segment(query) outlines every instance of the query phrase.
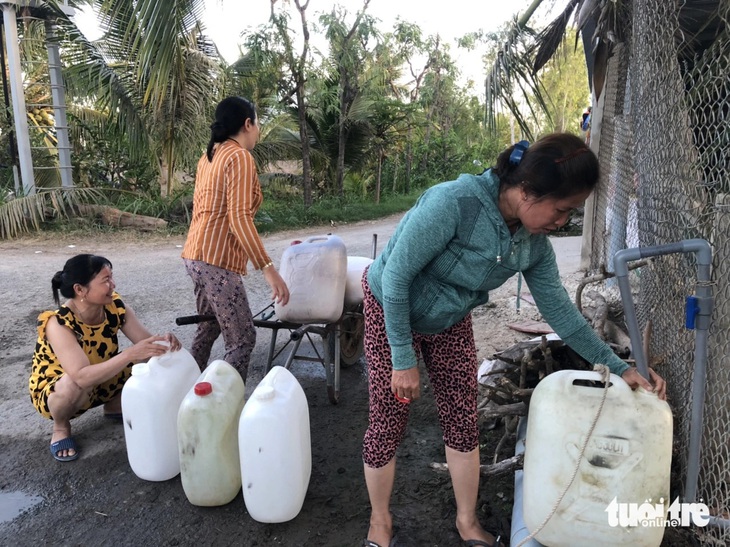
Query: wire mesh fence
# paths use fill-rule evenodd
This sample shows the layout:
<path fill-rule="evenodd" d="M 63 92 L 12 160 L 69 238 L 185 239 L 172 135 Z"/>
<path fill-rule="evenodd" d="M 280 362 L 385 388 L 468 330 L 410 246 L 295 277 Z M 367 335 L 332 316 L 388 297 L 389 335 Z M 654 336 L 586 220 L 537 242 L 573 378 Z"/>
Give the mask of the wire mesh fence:
<path fill-rule="evenodd" d="M 607 80 L 601 99 L 599 120 L 593 130 L 604 179 L 594 199 L 590 243 L 590 270 L 613 272 L 612 257 L 620 248 L 654 246 L 696 238 L 708 240 L 713 249 L 712 292 L 715 300 L 707 350 L 707 380 L 701 436 L 700 470 L 695 501 L 703 501 L 718 520 L 712 525 L 694 530 L 703 545 L 730 545 L 730 297 L 730 0 L 668 2 L 664 0 L 637 0 L 631 3 L 626 40 L 617 46 L 609 63 Z M 654 259 L 631 274 L 639 321 L 648 343 L 649 361 L 666 378 L 675 421 L 674 472 L 682 483 L 672 495 L 681 495 L 686 488 L 695 356 L 695 332 L 684 327 L 685 298 L 695 292 L 697 277 L 696 258 L 691 254 L 673 254 Z"/>

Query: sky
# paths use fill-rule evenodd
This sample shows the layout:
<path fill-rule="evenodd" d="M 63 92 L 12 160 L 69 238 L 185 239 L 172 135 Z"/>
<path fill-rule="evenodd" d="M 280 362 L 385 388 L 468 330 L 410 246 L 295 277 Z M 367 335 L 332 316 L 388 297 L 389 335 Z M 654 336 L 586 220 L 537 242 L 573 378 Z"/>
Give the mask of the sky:
<path fill-rule="evenodd" d="M 397 17 L 420 26 L 424 35 L 439 34 L 451 43 L 456 38 L 477 30 L 493 31 L 528 7 L 532 0 L 487 0 L 479 2 L 472 0 L 371 0 L 366 13 L 383 21 L 379 28 L 384 31 L 390 30 Z M 242 31 L 255 28 L 267 22 L 270 12 L 270 0 L 206 0 L 206 8 L 203 21 L 221 54 L 229 63 L 237 60 L 239 37 Z M 452 44 L 451 55 L 464 75 L 481 81 L 484 76 L 480 53 L 459 52 Z M 362 4 L 361 0 L 310 0 L 307 15 L 309 24 L 315 21 L 317 14 L 328 11 L 336 4 L 346 7 L 352 19 Z M 290 12 L 296 13 L 294 3 L 290 0 Z M 298 28 L 298 19 L 291 18 L 293 27 Z M 278 0 L 277 7 L 281 5 L 282 0 Z"/>

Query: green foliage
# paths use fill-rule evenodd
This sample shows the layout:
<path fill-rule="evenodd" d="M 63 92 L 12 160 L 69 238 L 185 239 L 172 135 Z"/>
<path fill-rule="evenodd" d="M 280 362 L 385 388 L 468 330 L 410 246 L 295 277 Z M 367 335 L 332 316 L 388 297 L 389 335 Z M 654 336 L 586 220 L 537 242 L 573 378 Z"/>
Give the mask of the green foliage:
<path fill-rule="evenodd" d="M 549 98 L 547 115 L 541 125 L 540 133 L 569 131 L 575 134 L 580 134 L 581 114 L 589 104 L 590 97 L 586 64 L 581 40 L 577 40 L 577 31 L 569 28 L 555 56 L 548 62 L 541 72 L 540 80 L 547 96 Z"/>
<path fill-rule="evenodd" d="M 179 229 L 187 231 L 192 214 L 192 185 L 183 186 L 176 194 L 169 196 L 161 196 L 155 192 L 140 193 L 122 192 L 115 195 L 115 199 L 110 202 L 113 206 L 125 212 L 167 220 L 171 229 Z"/>
<path fill-rule="evenodd" d="M 57 188 L 53 189 L 42 189 L 31 195 L 15 197 L 8 199 L 4 197 L 0 204 L 0 239 L 9 239 L 33 231 L 39 231 L 50 221 L 75 217 L 80 205 L 88 203 L 97 203 L 104 200 L 103 194 L 98 189 L 80 188 Z"/>
<path fill-rule="evenodd" d="M 162 218 L 184 227 L 190 215 L 191 186 L 185 186 L 209 138 L 214 108 L 223 95 L 243 95 L 255 101 L 262 127 L 260 140 L 253 151 L 267 198 L 260 219 L 263 229 L 372 218 L 407 208 L 415 195 L 433 184 L 492 166 L 499 152 L 511 143 L 510 117 L 495 111 L 500 131 L 492 133 L 484 120 L 485 100 L 476 96 L 473 83 L 462 84 L 450 47 L 438 36 L 425 35 L 417 25 L 400 19 L 388 33 L 364 10 L 352 14 L 339 6 L 317 17 L 310 40 L 327 39 L 328 53 L 310 49 L 298 56 L 300 14 L 292 3 L 279 3 L 271 21 L 242 37 L 241 59 L 227 67 L 198 23 L 204 4 L 203 0 L 170 0 L 162 3 L 157 0 L 87 0 L 97 10 L 104 38 L 90 43 L 64 15 L 57 12 L 67 94 L 74 181 L 78 187 L 103 190 L 104 202 L 129 212 Z M 526 58 L 505 58 L 500 78 L 530 78 L 524 89 L 527 110 L 513 129 L 539 133 L 555 130 L 574 130 L 587 94 L 581 50 L 573 51 L 571 34 L 561 56 L 544 67 L 539 86 L 527 72 L 530 59 L 528 43 L 516 47 Z M 478 41 L 495 40 L 494 60 L 507 33 L 471 33 L 456 47 L 473 49 Z M 0 118 L 0 164 L 9 165 L 10 159 L 3 157 L 11 124 Z M 47 169 L 37 176 L 38 187 L 57 187 L 56 170 Z M 36 217 L 28 226 L 43 226 L 48 216 L 40 198 L 33 198 Z M 44 50 L 28 48 L 23 54 L 29 65 L 43 67 Z M 54 152 L 34 152 L 34 164 L 53 167 L 57 162 Z M 13 186 L 11 169 L 0 170 L 0 187 L 5 192 Z M 52 140 L 51 132 L 34 136 L 33 146 Z M 41 28 L 43 24 L 27 28 L 29 38 Z M 43 102 L 39 90 L 33 87 L 34 101 Z M 284 164 L 289 175 L 275 176 Z M 302 129 L 297 108 L 304 110 Z M 302 166 L 307 165 L 306 187 Z M 66 218 L 51 212 L 50 218 Z"/>

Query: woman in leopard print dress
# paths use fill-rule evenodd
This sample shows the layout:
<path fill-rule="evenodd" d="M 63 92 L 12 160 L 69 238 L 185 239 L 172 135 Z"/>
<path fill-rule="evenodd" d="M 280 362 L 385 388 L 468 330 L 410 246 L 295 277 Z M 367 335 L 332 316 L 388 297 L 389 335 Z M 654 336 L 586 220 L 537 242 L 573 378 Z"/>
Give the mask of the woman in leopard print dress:
<path fill-rule="evenodd" d="M 36 343 L 29 382 L 29 389 L 32 403 L 42 416 L 53 420 L 53 431 L 51 441 L 51 453 L 57 461 L 70 461 L 78 458 L 79 450 L 71 434 L 71 419 L 80 415 L 90 408 L 103 405 L 107 416 L 121 417 L 121 389 L 131 373 L 132 364 L 172 350 L 180 349 L 180 343 L 174 335 L 154 336 L 142 325 L 130 307 L 126 306 L 115 290 L 111 264 L 105 257 L 83 254 L 69 259 L 62 270 L 52 277 L 52 292 L 59 309 L 41 313 L 38 318 Z M 120 329 L 134 345 L 119 352 L 117 334 Z M 59 293 L 68 299 L 64 304 L 60 304 Z"/>

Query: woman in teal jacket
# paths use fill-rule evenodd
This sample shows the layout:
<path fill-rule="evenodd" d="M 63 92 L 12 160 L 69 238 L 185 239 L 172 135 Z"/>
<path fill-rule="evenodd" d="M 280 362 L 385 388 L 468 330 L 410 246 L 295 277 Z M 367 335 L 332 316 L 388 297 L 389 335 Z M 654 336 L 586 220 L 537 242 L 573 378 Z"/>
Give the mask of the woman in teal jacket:
<path fill-rule="evenodd" d="M 369 425 L 362 445 L 365 475 L 371 506 L 370 526 L 364 547 L 388 546 L 392 536 L 392 519 L 389 506 L 395 474 L 395 454 L 406 429 L 410 402 L 420 397 L 420 375 L 416 360 L 422 356 L 433 390 L 446 447 L 446 457 L 457 503 L 456 528 L 466 545 L 492 546 L 499 541 L 483 530 L 476 516 L 479 476 L 479 462 L 477 412 L 477 362 L 470 310 L 488 301 L 488 293 L 521 271 L 543 317 L 567 344 L 589 362 L 605 364 L 633 387 L 641 386 L 665 398 L 665 382 L 652 371 L 653 385 L 614 354 L 610 347 L 595 335 L 562 286 L 552 246 L 546 236 L 566 223 L 572 210 L 582 205 L 599 181 L 598 159 L 580 138 L 569 134 L 551 134 L 529 147 L 524 140 L 500 154 L 496 166 L 480 175 L 461 175 L 457 180 L 436 185 L 425 192 L 400 223 L 383 252 L 368 269 L 363 280 L 365 316 L 365 346 L 369 378 Z"/>

